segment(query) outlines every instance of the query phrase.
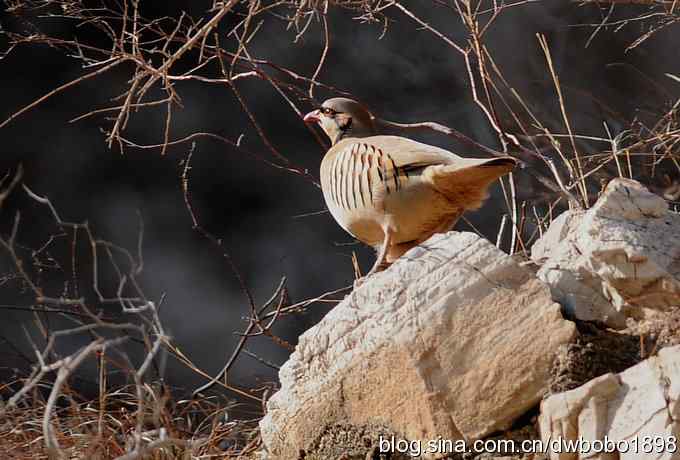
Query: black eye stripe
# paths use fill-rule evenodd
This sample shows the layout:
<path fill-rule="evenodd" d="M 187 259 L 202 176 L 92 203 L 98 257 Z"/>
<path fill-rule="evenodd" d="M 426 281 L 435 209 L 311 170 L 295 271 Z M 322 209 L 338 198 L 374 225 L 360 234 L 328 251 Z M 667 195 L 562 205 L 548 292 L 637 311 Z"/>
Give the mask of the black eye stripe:
<path fill-rule="evenodd" d="M 320 112 L 326 115 L 334 115 L 338 113 L 334 110 L 330 108 L 326 107 L 322 107 L 318 110 L 320 110 Z"/>

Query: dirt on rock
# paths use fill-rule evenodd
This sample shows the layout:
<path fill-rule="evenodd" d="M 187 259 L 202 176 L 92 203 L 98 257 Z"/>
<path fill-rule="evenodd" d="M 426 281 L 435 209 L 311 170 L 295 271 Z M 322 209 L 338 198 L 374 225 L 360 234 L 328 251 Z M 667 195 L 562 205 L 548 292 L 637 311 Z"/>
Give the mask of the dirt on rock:
<path fill-rule="evenodd" d="M 404 439 L 385 426 L 377 425 L 359 427 L 342 424 L 332 424 L 327 427 L 319 438 L 307 452 L 301 452 L 299 460 L 411 460 L 423 457 L 413 456 L 417 449 L 409 452 L 381 452 L 378 440 Z M 504 441 L 496 445 L 504 446 L 496 452 L 454 454 L 441 458 L 445 460 L 546 460 L 545 455 L 532 453 L 518 454 L 511 454 L 520 450 L 522 441 L 538 439 L 536 414 L 537 408 L 528 416 L 524 417 L 516 423 L 515 427 L 485 439 L 489 441 Z M 512 442 L 512 448 L 508 442 Z"/>
<path fill-rule="evenodd" d="M 619 373 L 641 361 L 645 339 L 627 330 L 617 331 L 586 322 L 576 321 L 579 337 L 575 342 L 563 346 L 553 363 L 552 374 L 552 380 L 549 387 L 549 394 L 558 393 L 576 388 L 592 379 L 610 372 Z"/>
<path fill-rule="evenodd" d="M 385 440 L 396 439 L 404 439 L 383 425 L 373 425 L 357 426 L 346 424 L 329 424 L 320 436 L 307 451 L 301 452 L 298 460 L 403 460 L 411 460 L 415 458 L 407 454 L 393 453 L 381 453 L 379 444 L 381 437 Z"/>
<path fill-rule="evenodd" d="M 550 385 L 550 394 L 571 390 L 599 376 L 609 373 L 620 373 L 645 359 L 657 354 L 659 350 L 665 347 L 680 344 L 680 308 L 664 311 L 642 320 L 629 319 L 626 328 L 619 331 L 589 322 L 575 321 L 580 336 L 574 343 L 563 346 L 555 360 L 552 371 L 553 380 Z"/>

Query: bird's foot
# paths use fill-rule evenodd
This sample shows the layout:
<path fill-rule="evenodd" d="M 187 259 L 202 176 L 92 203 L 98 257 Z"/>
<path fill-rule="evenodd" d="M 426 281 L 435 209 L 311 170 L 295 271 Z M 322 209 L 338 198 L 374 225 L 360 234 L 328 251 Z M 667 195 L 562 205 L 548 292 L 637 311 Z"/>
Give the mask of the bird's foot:
<path fill-rule="evenodd" d="M 355 279 L 353 283 L 353 290 L 355 290 L 362 286 L 365 282 L 367 278 L 367 275 L 360 278 Z"/>
<path fill-rule="evenodd" d="M 385 270 L 392 264 L 387 262 L 382 262 L 384 263 L 374 265 L 374 267 L 365 275 L 360 278 L 356 279 L 353 284 L 353 288 L 356 289 L 363 285 L 367 281 L 374 275 Z"/>

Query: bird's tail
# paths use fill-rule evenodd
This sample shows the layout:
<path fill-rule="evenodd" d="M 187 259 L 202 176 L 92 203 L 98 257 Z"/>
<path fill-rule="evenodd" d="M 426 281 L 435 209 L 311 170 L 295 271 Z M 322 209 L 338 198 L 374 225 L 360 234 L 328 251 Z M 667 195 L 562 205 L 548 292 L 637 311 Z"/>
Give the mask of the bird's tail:
<path fill-rule="evenodd" d="M 517 160 L 509 156 L 485 159 L 459 158 L 453 164 L 433 166 L 428 168 L 424 173 L 436 188 L 450 200 L 465 209 L 477 209 L 487 197 L 487 189 L 498 178 L 512 171 L 517 164 Z"/>

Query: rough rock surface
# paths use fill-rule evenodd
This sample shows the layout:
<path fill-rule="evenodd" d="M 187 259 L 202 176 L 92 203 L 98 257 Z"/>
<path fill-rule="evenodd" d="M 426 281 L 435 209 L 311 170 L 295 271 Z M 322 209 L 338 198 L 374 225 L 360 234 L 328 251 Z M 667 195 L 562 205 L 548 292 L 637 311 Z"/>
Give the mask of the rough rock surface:
<path fill-rule="evenodd" d="M 595 379 L 576 389 L 551 396 L 542 402 L 539 420 L 541 436 L 544 442 L 551 440 L 576 440 L 580 437 L 588 441 L 608 439 L 613 442 L 628 441 L 628 450 L 624 444 L 621 450 L 606 454 L 584 453 L 580 456 L 572 452 L 550 452 L 550 460 L 574 460 L 579 458 L 628 460 L 637 459 L 680 459 L 680 446 L 676 445 L 680 433 L 680 345 L 663 349 L 656 355 L 619 374 L 609 373 Z M 633 447 L 633 441 L 638 443 L 637 449 Z"/>
<path fill-rule="evenodd" d="M 552 301 L 549 289 L 532 274 L 490 243 L 474 234 L 452 232 L 434 237 L 424 244 L 411 250 L 387 270 L 372 277 L 348 296 L 319 323 L 302 335 L 295 351 L 280 371 L 281 389 L 268 402 L 266 415 L 260 424 L 263 441 L 274 459 L 295 459 L 317 439 L 329 424 L 344 423 L 359 426 L 373 423 L 385 426 L 409 440 L 479 438 L 510 426 L 513 421 L 537 403 L 547 390 L 551 365 L 559 346 L 573 340 L 576 334 L 574 324 L 562 318 L 559 305 Z"/>
<path fill-rule="evenodd" d="M 643 318 L 649 310 L 665 310 L 680 305 L 680 215 L 669 211 L 667 203 L 660 197 L 650 192 L 636 181 L 625 179 L 614 179 L 608 185 L 599 200 L 587 212 L 569 211 L 559 216 L 532 249 L 532 257 L 541 267 L 537 275 L 551 287 L 555 299 L 562 304 L 569 315 L 586 321 L 600 321 L 610 326 L 620 328 L 624 327 L 626 317 Z"/>

